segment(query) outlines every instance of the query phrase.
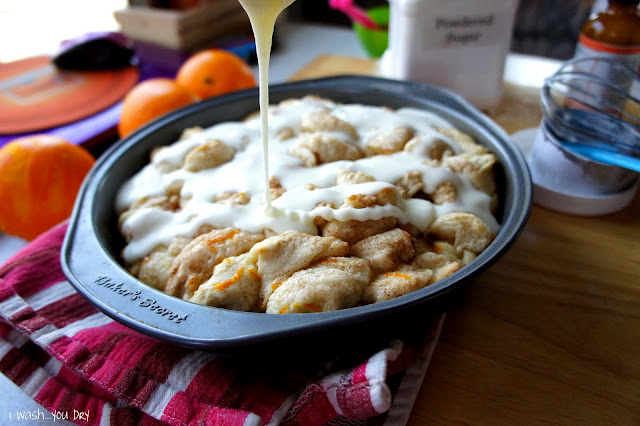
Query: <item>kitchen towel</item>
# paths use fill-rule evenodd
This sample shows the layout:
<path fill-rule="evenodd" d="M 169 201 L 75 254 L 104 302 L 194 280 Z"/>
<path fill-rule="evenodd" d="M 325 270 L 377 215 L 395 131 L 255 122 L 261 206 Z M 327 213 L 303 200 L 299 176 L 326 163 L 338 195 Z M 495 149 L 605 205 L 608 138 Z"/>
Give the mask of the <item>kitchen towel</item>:
<path fill-rule="evenodd" d="M 67 226 L 63 224 L 40 236 L 7 261 L 0 269 L 0 371 L 47 410 L 48 420 L 65 419 L 78 424 L 95 425 L 163 424 L 178 425 L 204 424 L 237 425 L 317 425 L 325 424 L 401 425 L 406 423 L 438 338 L 445 315 L 423 325 L 424 333 L 414 341 L 391 340 L 377 347 L 367 345 L 324 353 L 300 349 L 299 355 L 282 358 L 252 350 L 224 353 L 206 352 L 181 347 L 154 339 L 126 327 L 98 311 L 79 294 L 63 275 L 59 259 L 61 246 Z"/>

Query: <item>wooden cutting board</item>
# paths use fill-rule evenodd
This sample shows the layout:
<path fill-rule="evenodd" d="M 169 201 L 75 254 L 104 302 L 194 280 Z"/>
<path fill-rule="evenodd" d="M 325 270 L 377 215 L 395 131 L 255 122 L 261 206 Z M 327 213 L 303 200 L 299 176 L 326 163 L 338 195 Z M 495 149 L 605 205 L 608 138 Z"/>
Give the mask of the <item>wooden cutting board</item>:
<path fill-rule="evenodd" d="M 525 87 L 506 82 L 504 86 L 504 91 L 501 101 L 497 106 L 486 112 L 490 117 L 505 129 L 509 134 L 525 128 L 537 127 L 542 117 L 540 98 L 540 87 Z M 292 76 L 291 81 L 348 74 L 379 76 L 378 67 L 378 62 L 373 60 L 333 55 L 323 55 L 318 57 Z"/>

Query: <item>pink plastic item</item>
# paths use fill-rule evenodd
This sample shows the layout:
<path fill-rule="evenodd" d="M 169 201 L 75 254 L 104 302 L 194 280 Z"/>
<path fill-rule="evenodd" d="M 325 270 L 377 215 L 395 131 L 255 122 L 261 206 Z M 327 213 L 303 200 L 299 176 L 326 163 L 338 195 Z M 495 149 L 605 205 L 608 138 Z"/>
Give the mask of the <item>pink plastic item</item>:
<path fill-rule="evenodd" d="M 364 27 L 369 29 L 376 30 L 380 29 L 378 25 L 367 15 L 365 11 L 353 4 L 353 0 L 329 0 L 329 6 L 333 9 L 338 10 L 346 14 L 349 18 L 358 23 Z"/>

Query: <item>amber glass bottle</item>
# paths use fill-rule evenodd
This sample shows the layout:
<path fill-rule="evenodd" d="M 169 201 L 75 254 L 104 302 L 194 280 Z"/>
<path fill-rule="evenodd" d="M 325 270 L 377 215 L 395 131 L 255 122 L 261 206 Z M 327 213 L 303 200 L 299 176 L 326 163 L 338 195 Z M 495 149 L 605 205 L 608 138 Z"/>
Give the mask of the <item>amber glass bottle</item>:
<path fill-rule="evenodd" d="M 588 73 L 599 79 L 609 83 L 615 83 L 616 90 L 609 89 L 601 85 L 585 85 L 585 89 L 589 90 L 594 97 L 602 100 L 610 105 L 613 109 L 626 110 L 636 117 L 640 117 L 640 113 L 637 102 L 628 100 L 624 93 L 640 98 L 640 86 L 638 78 L 629 73 L 621 71 L 617 63 L 623 63 L 636 72 L 640 74 L 640 0 L 608 0 L 603 11 L 593 14 L 583 26 L 577 45 L 575 58 L 597 58 L 593 61 L 587 61 L 575 66 L 580 71 Z"/>
<path fill-rule="evenodd" d="M 605 56 L 622 61 L 637 71 L 640 66 L 640 9 L 638 8 L 640 1 L 636 0 L 609 0 L 604 10 L 592 15 L 583 26 L 578 42 L 576 57 L 591 56 Z"/>

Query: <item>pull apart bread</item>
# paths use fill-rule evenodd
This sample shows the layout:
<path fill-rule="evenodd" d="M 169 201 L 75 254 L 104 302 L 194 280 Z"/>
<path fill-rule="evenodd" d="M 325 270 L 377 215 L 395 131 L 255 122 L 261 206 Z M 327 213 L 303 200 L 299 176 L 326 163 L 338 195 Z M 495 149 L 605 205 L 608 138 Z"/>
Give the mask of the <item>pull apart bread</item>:
<path fill-rule="evenodd" d="M 449 276 L 468 264 L 491 243 L 500 227 L 493 214 L 498 204 L 493 168 L 496 160 L 493 154 L 445 120 L 429 112 L 410 108 L 394 110 L 382 107 L 337 103 L 316 96 L 284 101 L 269 108 L 269 184 L 265 186 L 260 119 L 256 114 L 241 122 L 221 123 L 206 129 L 188 128 L 176 143 L 153 150 L 150 163 L 120 189 L 116 202 L 120 229 L 127 243 L 121 255 L 126 267 L 137 278 L 152 287 L 191 302 L 235 310 L 272 313 L 304 313 L 336 310 L 388 300 L 413 292 Z M 267 209 L 267 190 L 272 203 Z"/>

